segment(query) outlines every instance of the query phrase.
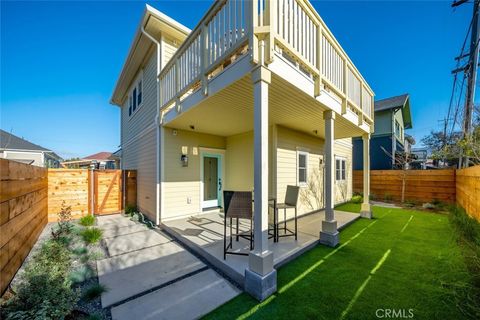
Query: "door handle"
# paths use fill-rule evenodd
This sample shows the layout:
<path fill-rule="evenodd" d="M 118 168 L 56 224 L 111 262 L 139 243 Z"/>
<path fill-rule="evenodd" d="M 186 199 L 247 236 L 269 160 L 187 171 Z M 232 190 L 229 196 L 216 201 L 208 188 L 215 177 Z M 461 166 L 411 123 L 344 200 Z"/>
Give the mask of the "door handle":
<path fill-rule="evenodd" d="M 222 182 L 220 178 L 218 183 L 219 185 L 219 191 L 223 190 L 222 189 Z"/>

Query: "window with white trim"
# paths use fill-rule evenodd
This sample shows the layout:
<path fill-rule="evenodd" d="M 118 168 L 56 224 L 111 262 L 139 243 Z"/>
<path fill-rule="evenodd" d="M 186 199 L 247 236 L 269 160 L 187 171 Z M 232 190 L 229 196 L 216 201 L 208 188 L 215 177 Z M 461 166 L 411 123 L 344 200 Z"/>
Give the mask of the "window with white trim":
<path fill-rule="evenodd" d="M 342 181 L 346 180 L 346 159 L 341 157 L 335 157 L 335 166 L 336 180 L 338 181 Z"/>
<path fill-rule="evenodd" d="M 135 84 L 131 90 L 131 91 L 128 98 L 129 103 L 128 112 L 129 116 L 133 115 L 137 109 L 141 107 L 143 100 L 143 71 L 139 76 L 137 80 L 134 82 Z"/>
<path fill-rule="evenodd" d="M 298 151 L 297 154 L 297 169 L 298 185 L 303 185 L 307 184 L 308 161 L 308 152 Z"/>

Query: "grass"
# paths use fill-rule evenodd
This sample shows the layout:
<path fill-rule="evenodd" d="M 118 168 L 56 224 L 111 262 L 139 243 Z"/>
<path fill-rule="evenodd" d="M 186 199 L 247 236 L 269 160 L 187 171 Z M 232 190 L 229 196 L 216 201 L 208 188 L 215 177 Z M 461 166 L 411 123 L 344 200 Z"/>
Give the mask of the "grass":
<path fill-rule="evenodd" d="M 388 309 L 403 310 L 408 316 L 410 309 L 416 319 L 464 319 L 468 317 L 475 318 L 464 306 L 465 296 L 470 293 L 461 288 L 467 288 L 472 278 L 465 265 L 461 250 L 457 243 L 453 230 L 446 215 L 410 210 L 377 207 L 373 207 L 374 220 L 360 219 L 342 231 L 340 235 L 340 246 L 334 249 L 319 245 L 278 270 L 277 293 L 260 303 L 244 293 L 207 315 L 205 319 L 290 319 L 368 319 L 377 318 L 376 311 Z M 336 208 L 340 210 L 358 212 L 360 205 L 349 203 Z"/>
<path fill-rule="evenodd" d="M 95 217 L 92 215 L 87 215 L 80 218 L 79 223 L 83 226 L 93 226 L 95 222 Z"/>
<path fill-rule="evenodd" d="M 349 202 L 345 203 L 335 207 L 335 210 L 345 211 L 350 212 L 359 213 L 361 208 L 361 203 L 358 203 Z"/>
<path fill-rule="evenodd" d="M 94 284 L 85 291 L 82 297 L 84 299 L 88 301 L 91 301 L 101 296 L 101 294 L 109 290 L 104 286 L 100 284 Z"/>
<path fill-rule="evenodd" d="M 102 230 L 98 228 L 93 227 L 91 228 L 87 228 L 81 231 L 81 233 L 80 233 L 83 240 L 88 244 L 93 244 L 98 242 L 102 238 L 102 234 L 103 234 Z"/>

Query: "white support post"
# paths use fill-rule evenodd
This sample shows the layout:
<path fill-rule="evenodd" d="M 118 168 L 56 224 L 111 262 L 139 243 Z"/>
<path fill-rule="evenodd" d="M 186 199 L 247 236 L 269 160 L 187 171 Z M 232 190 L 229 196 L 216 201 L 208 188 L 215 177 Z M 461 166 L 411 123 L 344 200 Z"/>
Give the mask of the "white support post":
<path fill-rule="evenodd" d="M 322 230 L 320 233 L 320 243 L 324 244 L 328 246 L 335 247 L 339 242 L 339 234 L 337 228 L 337 222 L 335 219 L 334 209 L 335 193 L 335 170 L 334 147 L 334 127 L 335 115 L 334 111 L 330 110 L 324 112 L 325 128 L 325 147 L 324 151 L 325 167 L 325 219 L 322 223 Z"/>
<path fill-rule="evenodd" d="M 370 139 L 370 135 L 371 134 L 367 133 L 363 135 L 363 202 L 361 206 L 361 217 L 372 219 L 372 214 L 371 207 L 369 198 L 370 196 Z"/>
<path fill-rule="evenodd" d="M 276 271 L 273 267 L 273 254 L 268 247 L 268 187 L 269 183 L 268 152 L 268 135 L 269 131 L 268 122 L 268 91 L 271 78 L 271 72 L 261 64 L 252 73 L 252 77 L 254 89 L 254 221 L 253 225 L 254 233 L 254 250 L 249 253 L 249 266 L 245 271 L 245 290 L 254 297 L 261 301 L 268 297 L 276 291 Z"/>

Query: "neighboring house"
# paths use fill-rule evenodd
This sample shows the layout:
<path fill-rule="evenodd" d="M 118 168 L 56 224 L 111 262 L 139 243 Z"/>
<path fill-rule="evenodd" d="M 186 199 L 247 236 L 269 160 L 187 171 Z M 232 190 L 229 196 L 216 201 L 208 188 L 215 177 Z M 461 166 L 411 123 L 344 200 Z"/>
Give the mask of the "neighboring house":
<path fill-rule="evenodd" d="M 412 123 L 409 94 L 401 95 L 377 101 L 375 101 L 375 127 L 374 132 L 371 137 L 370 166 L 371 170 L 385 170 L 398 168 L 394 157 L 403 157 L 414 140 L 410 138 L 405 133 L 405 129 L 412 129 Z M 361 138 L 353 138 L 353 151 L 354 157 L 353 166 L 354 170 L 361 170 L 363 167 L 363 143 Z"/>
<path fill-rule="evenodd" d="M 373 92 L 309 2 L 301 5 L 295 4 L 298 16 L 305 23 L 303 33 L 293 21 L 290 26 L 296 37 L 286 35 L 284 27 L 266 25 L 269 20 L 283 25 L 290 23 L 285 14 L 272 18 L 284 9 L 264 11 L 257 1 L 228 1 L 215 1 L 193 31 L 153 8 L 147 5 L 112 95 L 111 103 L 121 108 L 121 168 L 137 170 L 137 208 L 157 224 L 170 220 L 199 215 L 208 209 L 223 207 L 223 190 L 253 191 L 255 200 L 254 243 L 259 264 L 266 263 L 264 272 L 271 274 L 271 256 L 261 250 L 267 236 L 268 200 L 272 196 L 284 202 L 287 185 L 301 186 L 298 213 L 302 215 L 324 208 L 326 212 L 319 241 L 334 246 L 338 243 L 337 224 L 333 208 L 335 203 L 347 201 L 352 195 L 352 137 L 364 136 L 367 154 L 370 134 L 373 130 Z M 369 170 L 365 170 L 366 195 L 362 210 L 364 216 L 371 216 L 368 193 Z M 277 32 L 266 32 L 278 27 Z"/>
<path fill-rule="evenodd" d="M 98 152 L 100 153 L 93 154 L 85 157 L 81 159 L 77 160 L 66 161 L 61 163 L 62 167 L 73 168 L 78 168 L 101 169 L 114 169 L 119 168 L 119 158 L 115 155 L 110 152 Z"/>
<path fill-rule="evenodd" d="M 5 131 L 0 129 L 0 158 L 12 160 L 23 163 L 30 164 L 42 167 L 54 168 L 58 168 L 63 159 L 54 152 L 53 151 L 30 142 Z"/>
<path fill-rule="evenodd" d="M 410 165 L 412 169 L 425 169 L 427 168 L 428 154 L 428 149 L 426 148 L 413 148 L 411 152 L 415 157 L 415 158 Z"/>

